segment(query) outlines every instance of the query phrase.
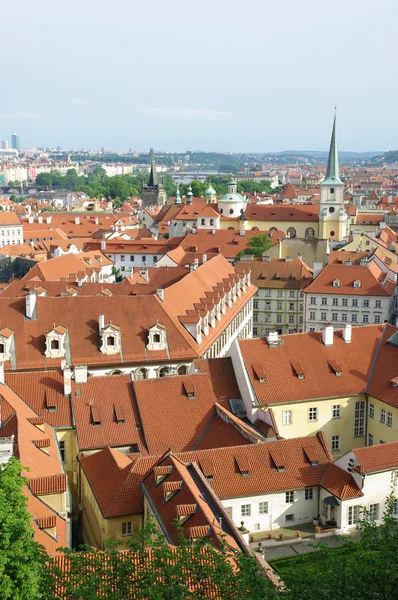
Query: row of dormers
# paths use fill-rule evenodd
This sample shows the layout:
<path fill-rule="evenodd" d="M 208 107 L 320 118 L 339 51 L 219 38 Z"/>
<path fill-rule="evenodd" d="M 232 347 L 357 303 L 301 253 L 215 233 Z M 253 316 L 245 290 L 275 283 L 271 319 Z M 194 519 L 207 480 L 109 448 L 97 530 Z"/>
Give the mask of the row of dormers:
<path fill-rule="evenodd" d="M 199 345 L 202 341 L 202 334 L 206 337 L 209 333 L 209 327 L 216 328 L 216 320 L 220 321 L 223 314 L 225 316 L 227 305 L 230 309 L 241 295 L 246 292 L 246 287 L 250 285 L 250 270 L 237 269 L 235 273 L 230 274 L 230 276 L 212 288 L 211 292 L 205 292 L 205 298 L 201 298 L 199 302 L 195 304 L 191 310 L 187 310 L 185 315 L 178 316 L 181 323 L 194 338 Z"/>

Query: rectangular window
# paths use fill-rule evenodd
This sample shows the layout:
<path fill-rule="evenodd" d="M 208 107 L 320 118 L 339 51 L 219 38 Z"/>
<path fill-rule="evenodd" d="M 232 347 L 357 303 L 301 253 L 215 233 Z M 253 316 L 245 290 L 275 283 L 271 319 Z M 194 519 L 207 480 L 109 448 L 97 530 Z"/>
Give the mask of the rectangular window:
<path fill-rule="evenodd" d="M 385 441 L 381 439 L 380 438 L 378 443 L 381 445 L 386 443 L 385 442 Z"/>
<path fill-rule="evenodd" d="M 312 305 L 316 305 L 316 297 L 310 297 L 310 304 Z"/>
<path fill-rule="evenodd" d="M 258 332 L 257 334 L 257 329 L 255 326 L 253 329 L 253 335 L 256 336 L 257 336 Z"/>
<path fill-rule="evenodd" d="M 374 444 L 374 439 L 372 434 L 368 433 L 368 444 L 366 445 L 371 446 L 375 445 Z"/>
<path fill-rule="evenodd" d="M 348 300 L 347 298 L 343 298 L 342 301 L 342 305 L 344 306 L 348 306 Z"/>
<path fill-rule="evenodd" d="M 340 450 L 340 436 L 336 435 L 334 436 L 332 436 L 332 447 L 331 445 L 332 451 L 336 451 Z"/>
<path fill-rule="evenodd" d="M 277 302 L 277 310 L 282 310 L 282 302 Z"/>
<path fill-rule="evenodd" d="M 365 407 L 365 401 L 357 401 L 355 404 L 355 408 L 354 429 L 354 436 L 359 437 L 364 435 Z"/>
<path fill-rule="evenodd" d="M 332 321 L 337 321 L 338 319 L 338 313 L 334 313 L 336 312 L 332 313 Z"/>
<path fill-rule="evenodd" d="M 311 421 L 317 421 L 317 408 L 315 407 L 313 407 L 308 409 L 308 420 Z"/>
<path fill-rule="evenodd" d="M 357 313 L 356 315 L 355 313 L 351 315 L 351 321 L 354 323 L 358 322 L 357 321 Z"/>
<path fill-rule="evenodd" d="M 158 258 L 155 254 L 153 257 L 153 263 L 157 262 Z"/>
<path fill-rule="evenodd" d="M 121 255 L 121 257 L 120 257 L 122 262 L 126 261 L 125 260 L 125 255 Z"/>
<path fill-rule="evenodd" d="M 334 306 L 338 306 L 338 298 L 335 298 L 335 296 L 332 300 L 332 305 Z"/>
<path fill-rule="evenodd" d="M 327 305 L 327 297 L 322 297 L 321 302 L 322 305 Z"/>
<path fill-rule="evenodd" d="M 254 322 L 258 322 L 258 313 L 253 313 L 253 320 Z"/>
<path fill-rule="evenodd" d="M 65 441 L 60 441 L 59 443 L 59 447 L 62 461 L 65 462 L 65 452 L 66 450 Z"/>
<path fill-rule="evenodd" d="M 123 522 L 122 525 L 122 537 L 132 535 L 132 522 Z"/>
<path fill-rule="evenodd" d="M 381 300 L 376 300 L 375 303 L 375 307 L 377 308 L 381 308 Z"/>
<path fill-rule="evenodd" d="M 268 514 L 268 502 L 259 502 L 259 514 Z"/>
<path fill-rule="evenodd" d="M 245 505 L 241 505 L 241 516 L 251 516 L 251 505 L 249 504 L 243 504 Z"/>
<path fill-rule="evenodd" d="M 271 308 L 271 304 L 270 302 L 266 302 L 265 304 L 265 308 L 266 310 L 270 310 Z"/>
<path fill-rule="evenodd" d="M 315 315 L 317 314 L 313 311 L 311 311 L 309 315 L 310 320 L 315 320 Z"/>
<path fill-rule="evenodd" d="M 293 324 L 294 323 L 294 319 L 295 319 L 294 315 L 289 315 L 289 323 Z"/>
<path fill-rule="evenodd" d="M 321 319 L 322 321 L 326 321 L 327 317 L 327 313 L 325 312 L 321 312 Z"/>
<path fill-rule="evenodd" d="M 346 313 L 342 313 L 341 318 L 342 322 L 347 322 L 348 318 L 348 314 Z"/>
<path fill-rule="evenodd" d="M 368 314 L 364 314 L 363 317 L 362 321 L 364 322 L 362 323 L 368 323 L 369 321 L 369 316 Z"/>
<path fill-rule="evenodd" d="M 258 301 L 256 300 L 254 300 L 253 304 L 253 308 L 256 309 L 258 309 Z"/>
<path fill-rule="evenodd" d="M 281 297 L 283 296 L 283 292 L 282 290 L 278 290 L 277 293 L 277 297 Z"/>
<path fill-rule="evenodd" d="M 332 410 L 332 418 L 335 419 L 340 418 L 341 416 L 341 405 L 333 405 Z"/>
<path fill-rule="evenodd" d="M 380 315 L 376 315 L 375 314 L 374 319 L 375 324 L 377 324 L 381 323 L 381 319 Z"/>
<path fill-rule="evenodd" d="M 292 411 L 290 410 L 285 410 L 287 411 L 283 411 L 283 425 L 292 424 Z"/>
<path fill-rule="evenodd" d="M 364 299 L 363 302 L 363 306 L 366 308 L 370 307 L 369 306 L 369 299 Z"/>
<path fill-rule="evenodd" d="M 134 255 L 130 255 L 130 262 L 134 262 L 134 257 L 135 259 Z"/>
<path fill-rule="evenodd" d="M 374 418 L 375 410 L 374 404 L 372 403 L 370 403 L 369 406 L 369 416 L 370 418 Z"/>
<path fill-rule="evenodd" d="M 282 323 L 282 315 L 277 315 L 276 320 L 277 323 Z"/>
<path fill-rule="evenodd" d="M 358 299 L 353 299 L 352 302 L 352 306 L 354 307 L 358 307 Z"/>
<path fill-rule="evenodd" d="M 288 503 L 293 503 L 294 501 L 294 493 L 293 491 L 289 491 L 285 493 L 285 502 Z"/>
<path fill-rule="evenodd" d="M 380 410 L 380 422 L 384 424 L 386 423 L 386 410 L 382 408 Z"/>
<path fill-rule="evenodd" d="M 371 504 L 369 507 L 369 517 L 373 520 L 378 520 L 379 516 L 379 504 Z"/>
<path fill-rule="evenodd" d="M 289 524 L 294 522 L 295 521 L 295 517 L 294 514 L 287 514 L 285 517 L 285 524 Z"/>
<path fill-rule="evenodd" d="M 359 513 L 360 507 L 361 506 L 357 505 L 356 506 L 352 506 L 348 507 L 348 525 L 353 525 L 357 523 L 359 519 Z"/>
<path fill-rule="evenodd" d="M 233 507 L 231 506 L 227 507 L 224 507 L 224 509 L 228 516 L 231 518 L 233 517 Z"/>
<path fill-rule="evenodd" d="M 289 303 L 289 310 L 294 310 L 294 303 Z"/>
<path fill-rule="evenodd" d="M 392 416 L 393 418 L 392 412 L 388 411 L 387 412 L 387 426 L 392 427 Z"/>
<path fill-rule="evenodd" d="M 290 291 L 289 293 L 289 297 L 292 298 L 296 297 L 295 296 L 295 292 L 294 291 Z"/>
<path fill-rule="evenodd" d="M 313 488 L 306 488 L 305 491 L 305 500 L 312 500 L 313 498 Z"/>

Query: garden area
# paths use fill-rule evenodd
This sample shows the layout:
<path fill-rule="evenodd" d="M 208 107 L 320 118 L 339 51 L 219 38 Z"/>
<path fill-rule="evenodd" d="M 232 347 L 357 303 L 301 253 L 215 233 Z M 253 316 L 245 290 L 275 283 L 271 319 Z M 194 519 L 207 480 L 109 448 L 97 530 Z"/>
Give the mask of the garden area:
<path fill-rule="evenodd" d="M 319 550 L 313 552 L 291 556 L 289 557 L 276 559 L 269 561 L 270 566 L 274 569 L 285 583 L 289 585 L 293 578 L 297 576 L 297 569 L 308 574 L 313 576 L 322 572 L 322 565 L 325 558 L 323 550 Z M 350 562 L 350 555 L 353 555 L 352 547 L 344 545 L 332 548 L 328 548 L 328 552 L 339 553 L 339 557 L 344 555 L 344 563 Z"/>

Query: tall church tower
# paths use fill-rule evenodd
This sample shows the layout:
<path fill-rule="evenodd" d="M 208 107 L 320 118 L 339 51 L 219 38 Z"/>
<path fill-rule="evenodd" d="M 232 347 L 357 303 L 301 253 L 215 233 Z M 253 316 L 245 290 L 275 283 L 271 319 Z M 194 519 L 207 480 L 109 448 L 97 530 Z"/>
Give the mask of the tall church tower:
<path fill-rule="evenodd" d="M 158 180 L 155 161 L 153 157 L 152 160 L 150 174 L 148 184 L 143 186 L 142 190 L 142 194 L 143 206 L 162 206 L 166 201 L 166 194 L 165 190 L 164 185 L 159 183 Z"/>
<path fill-rule="evenodd" d="M 347 236 L 347 227 L 348 219 L 344 204 L 344 184 L 340 178 L 339 172 L 338 151 L 336 133 L 336 116 L 335 114 L 333 126 L 326 175 L 320 186 L 320 203 L 319 226 L 319 238 L 323 239 L 344 240 Z"/>

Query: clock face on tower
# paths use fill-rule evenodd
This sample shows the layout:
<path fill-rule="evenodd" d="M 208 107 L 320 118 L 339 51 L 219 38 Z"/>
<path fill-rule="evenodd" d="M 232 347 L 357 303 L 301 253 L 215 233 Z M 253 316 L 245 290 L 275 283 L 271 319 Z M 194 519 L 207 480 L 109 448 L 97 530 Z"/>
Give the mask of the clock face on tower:
<path fill-rule="evenodd" d="M 329 213 L 334 213 L 335 212 L 335 208 L 333 207 L 329 207 Z"/>

